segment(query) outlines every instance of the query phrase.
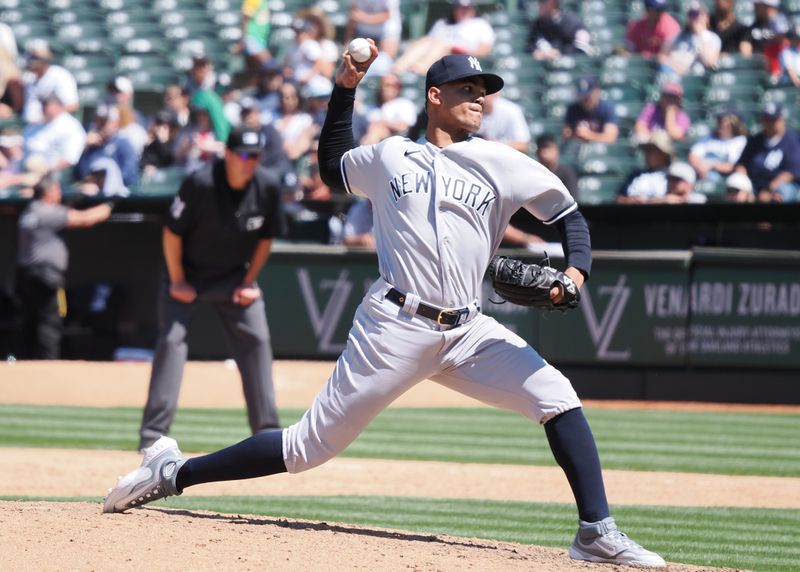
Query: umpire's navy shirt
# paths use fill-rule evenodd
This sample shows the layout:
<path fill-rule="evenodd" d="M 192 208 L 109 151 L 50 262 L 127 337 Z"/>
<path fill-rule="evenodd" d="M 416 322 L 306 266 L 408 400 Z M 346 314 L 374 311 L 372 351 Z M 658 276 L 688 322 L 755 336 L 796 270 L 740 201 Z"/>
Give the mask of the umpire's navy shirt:
<path fill-rule="evenodd" d="M 257 168 L 253 177 L 244 189 L 236 190 L 230 187 L 227 181 L 223 159 L 218 159 L 189 175 L 182 184 L 169 210 L 166 226 L 183 240 L 182 262 L 187 281 L 191 283 L 208 283 L 244 272 L 259 241 L 280 236 L 284 228 L 279 182 L 271 173 L 262 167 Z"/>

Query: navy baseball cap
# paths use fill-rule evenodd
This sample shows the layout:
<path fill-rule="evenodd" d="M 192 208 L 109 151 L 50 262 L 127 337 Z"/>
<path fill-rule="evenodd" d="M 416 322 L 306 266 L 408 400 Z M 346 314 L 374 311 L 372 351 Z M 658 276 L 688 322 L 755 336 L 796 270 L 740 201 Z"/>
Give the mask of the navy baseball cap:
<path fill-rule="evenodd" d="M 232 129 L 227 139 L 226 146 L 228 149 L 236 153 L 261 153 L 264 141 L 260 130 L 241 126 L 238 126 Z"/>
<path fill-rule="evenodd" d="M 760 115 L 763 117 L 774 119 L 781 117 L 783 117 L 783 107 L 780 103 L 773 101 L 766 101 L 762 106 L 760 110 Z"/>
<path fill-rule="evenodd" d="M 576 84 L 576 89 L 578 96 L 584 96 L 592 92 L 594 89 L 599 87 L 599 83 L 596 77 L 591 76 L 579 78 Z"/>
<path fill-rule="evenodd" d="M 645 0 L 645 8 L 652 8 L 658 10 L 666 10 L 668 6 L 667 0 Z"/>
<path fill-rule="evenodd" d="M 500 91 L 504 85 L 503 79 L 495 74 L 483 72 L 481 65 L 476 57 L 458 54 L 459 55 L 447 55 L 433 63 L 427 71 L 425 87 L 426 94 L 431 87 L 438 87 L 446 83 L 472 77 L 480 77 L 484 79 L 487 95 Z"/>

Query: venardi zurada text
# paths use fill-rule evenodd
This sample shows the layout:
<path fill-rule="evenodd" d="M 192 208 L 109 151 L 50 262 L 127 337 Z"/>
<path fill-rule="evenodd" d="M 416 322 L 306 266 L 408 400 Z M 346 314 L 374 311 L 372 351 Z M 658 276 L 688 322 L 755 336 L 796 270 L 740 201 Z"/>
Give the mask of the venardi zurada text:
<path fill-rule="evenodd" d="M 685 317 L 691 309 L 692 315 L 707 316 L 760 316 L 793 317 L 800 316 L 800 283 L 752 282 L 697 282 L 688 287 L 681 284 L 647 284 L 644 287 L 645 308 L 647 317 Z"/>

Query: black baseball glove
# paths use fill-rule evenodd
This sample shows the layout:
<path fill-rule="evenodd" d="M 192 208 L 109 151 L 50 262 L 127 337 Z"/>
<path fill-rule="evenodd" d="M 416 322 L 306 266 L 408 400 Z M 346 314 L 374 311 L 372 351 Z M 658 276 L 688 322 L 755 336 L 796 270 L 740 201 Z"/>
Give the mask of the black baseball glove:
<path fill-rule="evenodd" d="M 519 305 L 535 307 L 539 309 L 563 311 L 577 307 L 580 301 L 580 292 L 574 281 L 564 273 L 550 266 L 525 263 L 519 260 L 497 255 L 492 258 L 487 271 L 492 280 L 493 288 L 503 300 Z M 550 292 L 553 286 L 558 286 L 564 295 L 562 299 L 557 305 L 551 300 Z"/>

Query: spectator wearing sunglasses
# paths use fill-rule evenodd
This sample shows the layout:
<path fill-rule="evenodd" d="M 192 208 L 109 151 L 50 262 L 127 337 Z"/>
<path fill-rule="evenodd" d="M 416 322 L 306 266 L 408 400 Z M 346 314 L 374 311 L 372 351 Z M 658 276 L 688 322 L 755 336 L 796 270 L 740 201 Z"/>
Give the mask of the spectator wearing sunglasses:
<path fill-rule="evenodd" d="M 186 177 L 169 210 L 163 232 L 163 249 L 166 265 L 159 299 L 160 327 L 140 434 L 139 449 L 147 447 L 169 431 L 175 413 L 184 365 L 188 353 L 187 338 L 188 324 L 198 302 L 212 305 L 222 321 L 230 350 L 241 375 L 250 426 L 253 433 L 279 427 L 272 380 L 272 354 L 264 301 L 257 279 L 270 254 L 273 239 L 283 233 L 284 221 L 280 203 L 280 183 L 259 161 L 264 146 L 263 133 L 258 129 L 242 126 L 232 130 L 226 142 L 224 157 L 217 158 Z"/>

